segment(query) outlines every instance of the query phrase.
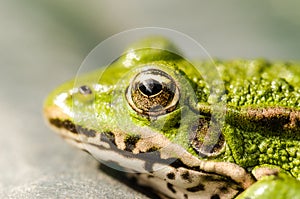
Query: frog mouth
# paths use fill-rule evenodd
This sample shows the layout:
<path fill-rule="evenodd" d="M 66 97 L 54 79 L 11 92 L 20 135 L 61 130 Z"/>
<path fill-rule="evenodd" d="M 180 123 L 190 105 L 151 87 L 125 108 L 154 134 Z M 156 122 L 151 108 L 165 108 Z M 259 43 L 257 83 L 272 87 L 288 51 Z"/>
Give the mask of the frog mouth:
<path fill-rule="evenodd" d="M 119 167 L 113 166 L 113 168 L 125 168 L 124 171 L 139 172 L 149 173 L 153 175 L 161 176 L 161 173 L 166 176 L 171 172 L 175 173 L 179 171 L 192 174 L 198 176 L 203 179 L 219 182 L 214 186 L 220 186 L 218 184 L 229 183 L 232 188 L 240 192 L 248 187 L 257 180 L 243 168 L 233 163 L 209 161 L 201 160 L 187 152 L 187 151 L 177 144 L 173 143 L 160 133 L 157 137 L 142 138 L 137 139 L 133 137 L 129 139 L 121 136 L 122 132 L 97 132 L 93 130 L 77 126 L 71 121 L 69 116 L 58 107 L 49 107 L 44 110 L 45 117 L 50 125 L 67 141 L 71 144 L 89 153 L 101 162 L 117 163 Z M 186 190 L 198 192 L 202 190 L 197 189 L 197 182 L 191 181 L 194 183 L 190 183 Z M 190 179 L 183 179 L 182 183 L 187 183 Z M 150 140 L 155 144 L 149 145 Z"/>

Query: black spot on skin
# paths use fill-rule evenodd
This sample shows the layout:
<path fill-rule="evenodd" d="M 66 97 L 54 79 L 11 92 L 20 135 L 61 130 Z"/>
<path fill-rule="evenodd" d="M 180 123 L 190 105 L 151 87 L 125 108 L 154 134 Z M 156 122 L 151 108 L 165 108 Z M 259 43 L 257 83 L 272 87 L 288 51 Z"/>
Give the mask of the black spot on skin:
<path fill-rule="evenodd" d="M 190 169 L 190 170 L 201 171 L 199 167 L 191 167 L 185 164 L 179 159 L 172 159 L 174 160 L 170 163 L 170 167 L 171 166 L 175 168 L 181 168 L 179 167 Z"/>
<path fill-rule="evenodd" d="M 220 196 L 217 194 L 215 194 L 211 196 L 211 199 L 220 199 Z"/>
<path fill-rule="evenodd" d="M 135 147 L 136 143 L 140 140 L 140 136 L 138 135 L 129 135 L 125 138 L 124 143 L 125 141 L 125 147 L 126 145 L 125 149 L 126 151 L 130 151 L 131 152 Z"/>
<path fill-rule="evenodd" d="M 154 178 L 154 176 L 153 175 L 149 175 L 146 177 L 150 178 Z"/>
<path fill-rule="evenodd" d="M 224 186 L 225 187 L 221 187 L 220 190 L 222 193 L 228 193 L 228 188 Z"/>
<path fill-rule="evenodd" d="M 87 136 L 88 137 L 95 137 L 96 133 L 95 131 L 90 129 L 84 128 L 83 127 L 79 125 L 75 125 L 74 123 L 69 120 L 61 120 L 57 118 L 55 119 L 53 119 L 53 118 L 49 120 L 50 123 L 58 128 L 63 128 L 67 130 L 72 133 L 77 134 L 83 134 Z"/>
<path fill-rule="evenodd" d="M 82 126 L 77 126 L 77 132 L 78 130 L 79 134 L 83 134 L 88 137 L 95 137 L 96 133 L 94 130 L 92 130 L 85 128 L 80 127 Z"/>
<path fill-rule="evenodd" d="M 187 188 L 186 190 L 190 192 L 195 192 L 202 191 L 206 190 L 204 189 L 204 185 L 200 183 L 200 184 L 194 187 Z"/>
<path fill-rule="evenodd" d="M 175 179 L 175 174 L 172 172 L 167 174 L 167 178 L 173 180 Z"/>
<path fill-rule="evenodd" d="M 185 172 L 181 174 L 182 179 L 186 180 L 190 180 L 190 175 L 188 171 L 185 171 Z"/>
<path fill-rule="evenodd" d="M 156 147 L 152 147 L 146 150 L 148 151 L 145 152 L 149 153 L 150 152 L 154 152 L 159 150 L 161 149 Z"/>
<path fill-rule="evenodd" d="M 173 186 L 172 184 L 168 183 L 167 182 L 167 186 L 169 190 L 173 193 L 176 193 L 176 191 Z"/>
<path fill-rule="evenodd" d="M 67 120 L 62 121 L 58 119 L 55 119 L 49 122 L 55 125 L 59 128 L 64 128 L 71 132 L 75 134 L 79 134 L 78 133 L 76 129 L 76 126 L 71 121 Z"/>
<path fill-rule="evenodd" d="M 184 199 L 188 199 L 188 195 L 186 194 L 184 194 Z"/>
<path fill-rule="evenodd" d="M 62 126 L 62 124 L 60 120 L 58 119 L 51 118 L 50 120 L 49 118 L 49 123 L 53 125 L 58 128 L 61 128 Z"/>
<path fill-rule="evenodd" d="M 111 132 L 105 132 L 103 133 L 102 133 L 100 137 L 100 141 L 108 143 L 111 147 L 113 145 L 116 146 L 115 139 L 115 137 L 113 133 Z"/>
<path fill-rule="evenodd" d="M 64 128 L 73 133 L 78 134 L 78 132 L 75 125 L 70 121 L 68 120 L 64 120 L 66 121 L 62 121 L 61 127 Z"/>

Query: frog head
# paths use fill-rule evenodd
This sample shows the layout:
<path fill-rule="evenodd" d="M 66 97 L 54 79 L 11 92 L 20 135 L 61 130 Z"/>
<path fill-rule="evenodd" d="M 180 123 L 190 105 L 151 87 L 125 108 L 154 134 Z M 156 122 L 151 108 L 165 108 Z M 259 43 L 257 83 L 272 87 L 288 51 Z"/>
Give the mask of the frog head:
<path fill-rule="evenodd" d="M 248 142 L 261 140 L 259 147 L 265 148 L 266 143 L 278 140 L 285 140 L 275 138 L 277 134 L 272 135 L 263 133 L 268 127 L 259 127 L 261 120 L 256 123 L 249 113 L 254 110 L 259 111 L 251 107 L 240 107 L 233 104 L 227 104 L 226 94 L 232 95 L 230 90 L 232 85 L 226 76 L 223 82 L 216 83 L 226 85 L 217 90 L 216 95 L 211 94 L 216 82 L 204 79 L 214 64 L 208 61 L 199 63 L 205 73 L 198 71 L 195 64 L 184 58 L 172 43 L 165 39 L 156 37 L 147 39 L 132 45 L 117 59 L 112 62 L 108 67 L 99 69 L 91 73 L 76 78 L 62 85 L 52 92 L 45 102 L 44 108 L 45 116 L 53 128 L 70 143 L 88 152 L 101 161 L 111 165 L 115 168 L 133 172 L 143 173 L 156 179 L 151 185 L 162 192 L 166 191 L 169 196 L 176 197 L 179 193 L 184 196 L 196 196 L 201 192 L 202 196 L 219 197 L 233 197 L 251 185 L 262 176 L 278 173 L 281 168 L 281 164 L 275 164 L 274 168 L 271 161 L 262 161 L 249 158 L 256 149 L 256 144 L 245 144 L 243 140 L 246 136 Z M 280 152 L 280 147 L 274 148 Z M 267 158 L 264 154 L 259 157 Z M 254 170 L 259 172 L 252 174 Z"/>
<path fill-rule="evenodd" d="M 104 131 L 123 132 L 125 137 L 129 134 L 140 136 L 141 131 L 154 132 L 162 135 L 172 142 L 178 144 L 196 156 L 209 157 L 217 155 L 224 151 L 224 139 L 219 131 L 204 147 L 200 147 L 204 142 L 205 135 L 208 133 L 211 113 L 205 112 L 201 115 L 197 107 L 200 102 L 208 107 L 209 93 L 209 87 L 192 63 L 182 57 L 173 44 L 164 38 L 155 37 L 147 39 L 134 44 L 122 55 L 105 69 L 100 69 L 89 74 L 77 78 L 64 84 L 50 94 L 45 103 L 45 110 L 46 116 L 52 124 L 66 121 L 74 125 L 101 132 Z M 161 148 L 160 143 L 153 144 L 152 148 Z"/>

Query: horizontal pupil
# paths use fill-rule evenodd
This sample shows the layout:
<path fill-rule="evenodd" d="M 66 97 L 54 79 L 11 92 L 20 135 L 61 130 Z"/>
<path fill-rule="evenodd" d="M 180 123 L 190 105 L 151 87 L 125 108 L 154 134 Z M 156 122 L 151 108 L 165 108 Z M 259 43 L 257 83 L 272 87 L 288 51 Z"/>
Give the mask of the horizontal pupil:
<path fill-rule="evenodd" d="M 149 79 L 145 80 L 139 84 L 139 90 L 144 94 L 148 96 L 154 95 L 158 93 L 162 90 L 162 84 L 159 82 L 153 79 Z"/>

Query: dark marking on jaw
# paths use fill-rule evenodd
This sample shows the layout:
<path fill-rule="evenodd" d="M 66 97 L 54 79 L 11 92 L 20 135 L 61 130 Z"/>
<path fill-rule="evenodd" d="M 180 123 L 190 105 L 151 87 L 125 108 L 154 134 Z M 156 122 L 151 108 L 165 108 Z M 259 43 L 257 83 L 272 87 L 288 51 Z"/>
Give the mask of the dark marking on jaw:
<path fill-rule="evenodd" d="M 147 149 L 146 153 L 153 152 L 160 150 L 160 148 L 156 147 L 152 147 L 148 149 Z"/>
<path fill-rule="evenodd" d="M 184 199 L 188 199 L 188 195 L 186 194 L 184 194 Z"/>
<path fill-rule="evenodd" d="M 185 171 L 185 172 L 181 174 L 182 179 L 189 181 L 191 181 L 189 172 L 187 171 Z"/>
<path fill-rule="evenodd" d="M 174 167 L 175 168 L 181 168 L 179 167 L 185 168 L 191 170 L 200 171 L 198 172 L 202 172 L 206 173 L 200 169 L 199 166 L 192 167 L 185 164 L 179 159 L 172 158 L 173 160 L 174 161 L 170 162 L 170 166 Z"/>
<path fill-rule="evenodd" d="M 132 135 L 127 135 L 127 136 L 124 141 L 125 143 L 125 150 L 128 151 L 132 152 L 136 146 L 136 144 L 140 139 L 141 138 L 140 135 L 135 135 L 136 134 Z"/>
<path fill-rule="evenodd" d="M 186 190 L 190 192 L 193 192 L 204 191 L 205 189 L 203 184 L 199 183 L 197 186 L 188 188 Z"/>
<path fill-rule="evenodd" d="M 220 199 L 220 196 L 217 194 L 215 194 L 211 196 L 211 199 Z"/>
<path fill-rule="evenodd" d="M 75 134 L 79 134 L 78 133 L 74 124 L 75 123 L 70 122 L 72 121 L 66 120 L 61 120 L 57 118 L 52 118 L 50 119 L 49 120 L 50 124 L 51 124 L 58 128 L 64 128 L 69 131 Z"/>
<path fill-rule="evenodd" d="M 220 190 L 222 193 L 228 193 L 228 188 L 224 186 L 225 187 L 221 187 Z"/>
<path fill-rule="evenodd" d="M 203 180 L 206 181 L 223 182 L 225 178 L 216 178 L 216 176 L 209 175 L 205 175 L 204 177 L 203 175 Z M 227 180 L 228 182 L 228 179 Z"/>
<path fill-rule="evenodd" d="M 220 188 L 220 190 L 221 192 L 226 194 L 227 193 L 229 192 L 228 187 L 224 187 L 226 186 Z M 241 189 L 241 191 L 242 191 L 242 190 Z"/>
<path fill-rule="evenodd" d="M 172 172 L 171 172 L 167 174 L 167 178 L 173 180 L 175 179 L 175 174 Z"/>
<path fill-rule="evenodd" d="M 113 146 L 111 145 L 116 146 L 115 137 L 115 135 L 111 132 L 103 132 L 102 134 L 101 132 L 100 141 L 108 143 L 110 146 L 111 147 Z"/>
<path fill-rule="evenodd" d="M 115 138 L 113 133 L 109 132 L 104 132 L 106 133 L 101 133 L 100 140 L 101 141 L 106 143 L 111 147 L 108 149 L 100 145 L 89 143 L 89 145 L 93 146 L 105 151 L 108 150 L 112 150 L 126 158 L 130 158 L 135 159 L 135 158 L 139 159 L 144 160 L 145 164 L 144 166 L 145 170 L 146 170 L 151 173 L 153 170 L 153 166 L 156 162 L 157 163 L 165 165 L 170 165 L 177 161 L 177 159 L 175 158 L 162 159 L 160 155 L 160 152 L 158 148 L 154 147 L 149 149 L 149 151 L 154 151 L 152 152 L 134 154 L 130 151 L 122 150 L 117 148 L 115 141 Z M 183 165 L 181 165 L 181 166 L 187 168 Z M 182 162 L 181 162 L 180 160 L 181 164 L 183 164 Z"/>
<path fill-rule="evenodd" d="M 78 130 L 79 134 L 83 134 L 88 137 L 95 137 L 96 136 L 96 132 L 93 130 L 81 127 L 82 126 L 77 126 L 77 132 Z"/>
<path fill-rule="evenodd" d="M 68 120 L 61 120 L 57 118 L 53 118 L 49 119 L 50 124 L 51 124 L 57 127 L 58 128 L 63 128 L 74 134 L 83 134 L 88 137 L 95 137 L 96 135 L 96 131 L 87 128 L 83 128 L 83 127 L 79 125 L 75 125 L 72 121 Z"/>
<path fill-rule="evenodd" d="M 112 150 L 127 158 L 136 158 L 140 159 L 145 160 L 145 169 L 150 172 L 153 171 L 153 165 L 156 163 L 168 165 L 176 169 L 179 168 L 184 168 L 200 172 L 208 173 L 202 170 L 201 170 L 199 166 L 192 167 L 185 164 L 179 159 L 175 158 L 171 158 L 163 159 L 161 158 L 159 148 L 155 147 L 149 148 L 146 153 L 142 153 L 134 154 L 130 152 L 118 149 L 116 146 L 115 137 L 112 132 L 101 132 L 100 141 L 107 143 L 111 147 L 108 149 L 99 145 L 90 143 L 88 144 L 94 146 L 102 150 Z M 49 122 L 58 128 L 64 128 L 73 133 L 78 135 L 77 127 L 71 121 L 67 120 L 61 120 L 57 118 L 55 119 L 50 119 Z M 95 136 L 97 131 L 81 128 L 81 133 L 85 132 L 87 136 Z M 132 144 L 138 141 L 138 137 L 129 139 L 132 140 L 127 143 L 132 145 Z M 126 148 L 131 148 L 129 146 Z M 217 180 L 216 178 L 212 180 Z M 209 176 L 206 178 L 210 178 Z M 215 173 L 212 174 L 216 175 Z"/>
<path fill-rule="evenodd" d="M 161 158 L 160 150 L 158 150 L 155 148 L 151 149 L 153 152 L 133 154 L 133 153 L 128 151 L 122 150 L 117 148 L 115 141 L 114 134 L 110 132 L 102 132 L 100 138 L 101 141 L 107 143 L 111 148 L 107 148 L 101 145 L 96 144 L 92 143 L 85 143 L 91 146 L 95 147 L 103 151 L 113 151 L 124 157 L 123 158 L 144 160 L 144 166 L 145 170 L 149 172 L 153 172 L 153 168 L 154 164 L 167 165 L 174 168 L 174 169 L 183 168 L 190 170 L 196 171 L 208 175 L 203 175 L 205 181 L 209 181 L 214 182 L 218 181 L 223 182 L 227 181 L 229 187 L 242 192 L 243 190 L 240 185 L 229 177 L 223 177 L 216 173 L 211 172 L 207 172 L 203 170 L 198 166 L 189 166 L 182 162 L 182 160 L 175 158 L 167 158 L 165 159 Z M 192 192 L 198 190 L 204 189 L 204 185 L 201 185 L 187 189 Z M 79 142 L 75 139 L 72 139 L 76 142 Z"/>
<path fill-rule="evenodd" d="M 167 187 L 172 193 L 176 193 L 176 190 L 174 188 L 172 184 L 168 183 L 167 182 Z"/>

